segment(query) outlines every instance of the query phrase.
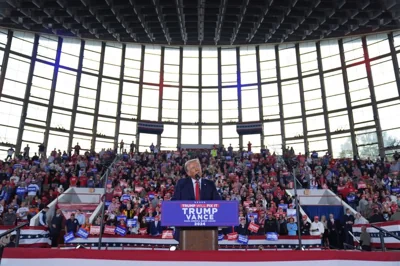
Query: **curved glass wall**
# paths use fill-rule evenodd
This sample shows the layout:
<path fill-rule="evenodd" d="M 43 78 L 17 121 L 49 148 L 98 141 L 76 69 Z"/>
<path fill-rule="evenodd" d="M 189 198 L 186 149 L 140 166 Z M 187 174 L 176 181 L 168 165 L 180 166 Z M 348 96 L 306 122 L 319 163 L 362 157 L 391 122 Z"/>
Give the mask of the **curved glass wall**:
<path fill-rule="evenodd" d="M 372 157 L 393 151 L 387 148 L 400 144 L 400 120 L 395 118 L 400 114 L 399 75 L 400 32 L 384 33 L 366 36 L 295 44 L 265 45 L 230 47 L 173 47 L 153 45 L 126 44 L 67 38 L 0 29 L 0 143 L 0 156 L 5 157 L 10 144 L 19 151 L 29 143 L 33 152 L 40 143 L 44 142 L 48 152 L 54 149 L 67 150 L 78 142 L 83 149 L 114 148 L 122 139 L 127 144 L 135 141 L 143 152 L 152 143 L 159 143 L 164 150 L 173 149 L 182 144 L 221 144 L 238 148 L 251 142 L 256 151 L 263 145 L 280 154 L 283 146 L 293 147 L 296 152 L 332 152 L 335 157 L 349 157 L 357 153 L 362 157 Z M 161 136 L 137 133 L 137 120 L 159 121 L 164 123 L 164 131 Z M 236 123 L 262 120 L 263 134 L 239 136 L 236 131 Z"/>

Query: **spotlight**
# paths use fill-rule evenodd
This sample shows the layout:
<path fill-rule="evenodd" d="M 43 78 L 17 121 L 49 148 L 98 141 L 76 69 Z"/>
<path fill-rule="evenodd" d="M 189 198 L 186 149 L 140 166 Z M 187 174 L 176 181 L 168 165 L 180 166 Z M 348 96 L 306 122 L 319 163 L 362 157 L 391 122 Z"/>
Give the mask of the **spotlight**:
<path fill-rule="evenodd" d="M 178 250 L 177 249 L 177 247 L 175 246 L 170 246 L 169 250 L 172 251 Z"/>
<path fill-rule="evenodd" d="M 76 246 L 75 249 L 87 249 L 85 247 L 79 244 L 79 245 Z"/>

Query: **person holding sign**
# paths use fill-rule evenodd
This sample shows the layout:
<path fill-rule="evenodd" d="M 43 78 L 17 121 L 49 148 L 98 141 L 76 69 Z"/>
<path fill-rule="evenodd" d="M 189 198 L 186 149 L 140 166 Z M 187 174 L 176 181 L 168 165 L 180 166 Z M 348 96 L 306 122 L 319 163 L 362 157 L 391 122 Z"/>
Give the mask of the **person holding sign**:
<path fill-rule="evenodd" d="M 220 196 L 217 191 L 215 184 L 211 181 L 206 179 L 201 178 L 202 174 L 202 171 L 199 159 L 194 159 L 186 162 L 185 165 L 185 170 L 189 178 L 183 178 L 179 180 L 175 188 L 174 194 L 171 200 L 194 200 L 198 201 L 203 200 L 221 200 Z"/>

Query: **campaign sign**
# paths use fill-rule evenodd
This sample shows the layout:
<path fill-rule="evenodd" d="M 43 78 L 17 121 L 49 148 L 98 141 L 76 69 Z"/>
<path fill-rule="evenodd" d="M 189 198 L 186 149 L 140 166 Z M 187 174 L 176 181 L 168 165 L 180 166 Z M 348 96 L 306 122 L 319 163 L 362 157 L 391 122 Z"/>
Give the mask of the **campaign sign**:
<path fill-rule="evenodd" d="M 238 238 L 237 242 L 242 244 L 246 244 L 247 245 L 249 240 L 248 237 L 248 236 L 243 235 L 239 235 Z"/>
<path fill-rule="evenodd" d="M 162 232 L 162 239 L 173 239 L 173 230 L 165 230 L 163 231 Z"/>
<path fill-rule="evenodd" d="M 117 226 L 115 229 L 115 233 L 121 236 L 125 236 L 127 232 L 128 231 L 124 228 Z"/>
<path fill-rule="evenodd" d="M 251 216 L 254 217 L 254 221 L 256 221 L 257 223 L 258 219 L 258 213 L 248 213 L 247 216 L 247 220 L 250 221 Z"/>
<path fill-rule="evenodd" d="M 137 224 L 137 219 L 127 219 L 127 226 L 130 227 L 135 227 Z"/>
<path fill-rule="evenodd" d="M 75 238 L 73 232 L 69 232 L 71 233 L 64 235 L 64 242 L 67 243 Z"/>
<path fill-rule="evenodd" d="M 90 234 L 93 235 L 99 235 L 100 233 L 100 226 L 91 226 L 90 229 Z"/>
<path fill-rule="evenodd" d="M 123 215 L 120 215 L 116 217 L 117 219 L 117 221 L 123 220 L 126 221 L 127 219 L 127 217 Z"/>
<path fill-rule="evenodd" d="M 104 229 L 104 234 L 115 235 L 115 226 L 110 226 L 106 225 Z"/>
<path fill-rule="evenodd" d="M 223 234 L 219 234 L 218 237 L 218 241 L 220 241 L 224 240 L 224 235 Z"/>
<path fill-rule="evenodd" d="M 146 217 L 145 220 L 147 223 L 152 222 L 156 221 L 155 220 L 155 218 L 153 217 Z"/>
<path fill-rule="evenodd" d="M 287 210 L 288 208 L 288 204 L 280 204 L 279 203 L 278 208 L 282 208 L 283 210 Z"/>
<path fill-rule="evenodd" d="M 78 236 L 82 238 L 87 239 L 89 235 L 89 234 L 85 229 L 81 228 L 80 228 L 77 233 L 77 237 Z"/>
<path fill-rule="evenodd" d="M 278 241 L 278 237 L 277 233 L 273 232 L 267 232 L 266 236 L 266 240 L 271 241 Z"/>
<path fill-rule="evenodd" d="M 239 222 L 238 219 L 238 201 L 163 201 L 162 206 L 163 214 L 161 218 L 161 222 L 163 226 L 182 226 L 180 227 L 191 226 L 215 227 L 222 226 L 237 226 Z"/>
<path fill-rule="evenodd" d="M 393 187 L 395 188 L 391 188 L 392 193 L 400 193 L 400 187 Z"/>

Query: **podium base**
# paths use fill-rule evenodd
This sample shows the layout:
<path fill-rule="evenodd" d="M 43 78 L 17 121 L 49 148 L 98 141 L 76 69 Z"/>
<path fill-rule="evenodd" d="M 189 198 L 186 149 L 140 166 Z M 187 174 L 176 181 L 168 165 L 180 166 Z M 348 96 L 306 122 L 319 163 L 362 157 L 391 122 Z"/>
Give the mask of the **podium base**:
<path fill-rule="evenodd" d="M 182 227 L 179 228 L 180 232 L 179 243 L 179 250 L 190 250 L 203 251 L 218 250 L 218 227 Z"/>

